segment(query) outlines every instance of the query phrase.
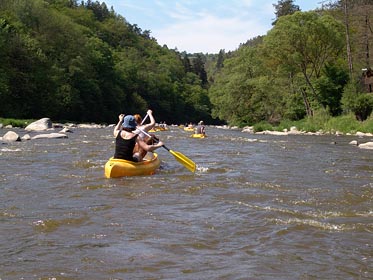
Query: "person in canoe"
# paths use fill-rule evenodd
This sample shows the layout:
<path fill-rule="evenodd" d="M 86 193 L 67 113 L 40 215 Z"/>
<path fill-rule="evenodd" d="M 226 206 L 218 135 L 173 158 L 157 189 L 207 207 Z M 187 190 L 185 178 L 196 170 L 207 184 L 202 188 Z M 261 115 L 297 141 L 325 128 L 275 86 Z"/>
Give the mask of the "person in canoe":
<path fill-rule="evenodd" d="M 122 159 L 137 162 L 142 161 L 143 158 L 139 152 L 134 149 L 136 145 L 143 150 L 147 152 L 151 152 L 163 146 L 163 142 L 159 141 L 155 144 L 149 145 L 137 134 L 133 132 L 137 129 L 137 124 L 134 116 L 130 115 L 125 116 L 124 114 L 120 114 L 118 123 L 114 128 L 113 134 L 116 137 L 115 142 L 115 148 L 114 159 Z"/>
<path fill-rule="evenodd" d="M 140 137 L 144 139 L 146 139 L 149 137 L 147 136 L 138 129 L 140 129 L 143 131 L 147 132 L 153 128 L 155 128 L 154 127 L 156 123 L 152 113 L 152 110 L 149 109 L 147 112 L 147 116 L 149 116 L 150 122 L 147 124 L 143 124 L 143 120 L 141 116 L 142 115 L 136 114 L 134 115 L 137 125 L 137 131 L 134 132 L 138 134 L 139 134 Z M 143 118 L 146 119 L 146 118 L 147 117 Z"/>
<path fill-rule="evenodd" d="M 195 134 L 200 134 L 205 135 L 205 126 L 203 121 L 201 120 L 198 124 L 196 128 L 195 129 Z"/>
<path fill-rule="evenodd" d="M 150 145 L 154 144 L 154 140 L 159 141 L 159 139 L 153 134 L 149 134 L 153 137 L 146 136 L 145 133 L 149 132 L 155 125 L 156 124 L 155 119 L 152 113 L 152 110 L 149 109 L 147 112 L 147 116 L 149 116 L 150 121 L 151 122 L 147 124 L 143 124 L 143 120 L 141 116 L 142 115 L 136 114 L 134 115 L 137 125 L 137 127 L 134 133 L 139 135 L 140 138 L 149 145 Z M 136 144 L 134 149 L 134 153 L 138 153 L 140 154 L 143 159 L 147 153 L 147 151 L 143 149 Z M 145 116 L 144 121 L 146 118 Z"/>

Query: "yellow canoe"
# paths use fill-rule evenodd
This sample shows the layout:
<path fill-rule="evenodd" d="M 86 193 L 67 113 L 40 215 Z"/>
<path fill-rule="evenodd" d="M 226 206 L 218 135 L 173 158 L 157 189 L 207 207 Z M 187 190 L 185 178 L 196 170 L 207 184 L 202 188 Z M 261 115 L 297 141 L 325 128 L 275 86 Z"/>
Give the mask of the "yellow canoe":
<path fill-rule="evenodd" d="M 194 129 L 193 127 L 192 127 L 184 127 L 184 131 L 192 131 L 193 133 Z"/>
<path fill-rule="evenodd" d="M 192 134 L 191 137 L 194 138 L 204 138 L 208 136 L 205 134 Z"/>
<path fill-rule="evenodd" d="M 135 162 L 119 159 L 110 158 L 105 165 L 105 178 L 112 178 L 128 176 L 151 175 L 153 175 L 160 165 L 160 161 L 157 154 L 154 153 L 152 158 L 148 160 L 147 159 L 140 162 Z"/>
<path fill-rule="evenodd" d="M 170 130 L 168 128 L 164 127 L 155 127 L 149 130 L 150 133 L 153 132 L 166 131 Z"/>

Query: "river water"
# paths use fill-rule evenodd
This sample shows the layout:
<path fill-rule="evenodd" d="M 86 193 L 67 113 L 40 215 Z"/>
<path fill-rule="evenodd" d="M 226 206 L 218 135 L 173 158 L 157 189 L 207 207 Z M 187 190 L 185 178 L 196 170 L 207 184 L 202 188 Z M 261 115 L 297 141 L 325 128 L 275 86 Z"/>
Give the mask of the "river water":
<path fill-rule="evenodd" d="M 104 164 L 114 151 L 112 128 L 90 129 L 78 128 L 65 139 L 40 139 L 0 145 L 0 279 L 185 279 L 373 279 L 373 150 L 363 150 L 348 143 L 353 140 L 364 142 L 373 141 L 368 137 L 359 140 L 354 136 L 289 136 L 255 135 L 239 131 L 207 127 L 207 139 L 193 139 L 181 128 L 173 127 L 168 131 L 156 133 L 168 148 L 182 153 L 197 163 L 197 171 L 194 175 L 182 165 L 164 148 L 157 150 L 162 163 L 156 175 L 110 179 L 104 178 Z M 22 136 L 25 132 L 21 130 L 14 130 Z M 1 136 L 7 131 L 2 128 Z"/>

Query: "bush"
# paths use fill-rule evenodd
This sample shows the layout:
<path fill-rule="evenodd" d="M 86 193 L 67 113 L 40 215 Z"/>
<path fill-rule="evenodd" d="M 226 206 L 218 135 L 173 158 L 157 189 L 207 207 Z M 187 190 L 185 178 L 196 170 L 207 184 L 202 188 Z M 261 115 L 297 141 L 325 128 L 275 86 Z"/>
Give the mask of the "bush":
<path fill-rule="evenodd" d="M 272 125 L 267 122 L 263 121 L 258 123 L 253 126 L 254 132 L 259 132 L 263 131 L 268 130 L 272 131 L 273 129 Z"/>
<path fill-rule="evenodd" d="M 330 132 L 334 132 L 339 131 L 345 133 L 356 133 L 359 127 L 359 122 L 358 122 L 353 114 L 349 114 L 347 115 L 341 116 L 330 119 L 326 124 L 325 122 L 324 130 Z"/>
<path fill-rule="evenodd" d="M 284 131 L 285 129 L 287 130 L 291 130 L 289 129 L 293 126 L 295 126 L 295 121 L 288 120 L 286 119 L 287 120 L 282 120 L 278 126 L 274 128 L 277 131 Z"/>
<path fill-rule="evenodd" d="M 365 121 L 361 123 L 359 123 L 359 126 L 358 131 L 360 131 L 366 133 L 373 133 L 373 114 L 371 114 L 369 118 Z"/>
<path fill-rule="evenodd" d="M 360 93 L 357 88 L 357 85 L 351 83 L 346 86 L 344 90 L 342 99 L 343 109 L 347 112 L 353 112 L 357 120 L 361 121 L 365 121 L 373 111 L 373 95 L 370 93 Z"/>
<path fill-rule="evenodd" d="M 324 130 L 324 126 L 327 121 L 331 118 L 327 111 L 323 109 L 318 109 L 320 110 L 315 111 L 313 117 L 308 117 L 298 122 L 294 125 L 300 130 L 310 132 L 316 132 L 320 130 Z"/>
<path fill-rule="evenodd" d="M 323 128 L 317 123 L 313 117 L 308 117 L 308 118 L 301 121 L 296 125 L 295 125 L 298 129 L 298 130 L 302 131 L 311 132 L 316 132 Z"/>

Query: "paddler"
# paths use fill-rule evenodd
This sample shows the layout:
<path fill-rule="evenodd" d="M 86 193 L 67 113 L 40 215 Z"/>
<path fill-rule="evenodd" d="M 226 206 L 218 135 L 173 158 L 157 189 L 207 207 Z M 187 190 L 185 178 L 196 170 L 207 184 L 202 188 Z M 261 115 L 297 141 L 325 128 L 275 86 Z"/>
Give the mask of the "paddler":
<path fill-rule="evenodd" d="M 133 132 L 137 129 L 137 125 L 134 115 L 126 115 L 120 113 L 118 122 L 114 129 L 113 133 L 116 138 L 115 141 L 115 151 L 114 158 L 118 159 L 122 159 L 137 162 L 142 161 L 143 158 L 139 152 L 134 150 L 136 144 L 141 149 L 147 152 L 151 152 L 163 146 L 163 143 L 160 141 L 156 143 L 149 145 L 137 134 Z"/>

